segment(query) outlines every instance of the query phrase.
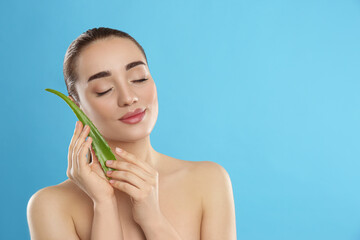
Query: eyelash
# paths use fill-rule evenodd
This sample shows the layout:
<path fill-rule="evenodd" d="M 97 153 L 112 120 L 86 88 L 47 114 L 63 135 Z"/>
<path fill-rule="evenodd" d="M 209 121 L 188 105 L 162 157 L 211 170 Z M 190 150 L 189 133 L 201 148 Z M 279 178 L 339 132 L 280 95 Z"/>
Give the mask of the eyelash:
<path fill-rule="evenodd" d="M 101 93 L 97 93 L 96 92 L 97 96 L 101 96 L 109 92 L 111 89 L 110 89 L 106 91 Z M 143 82 L 149 79 L 138 79 L 140 80 L 135 80 L 132 82 Z"/>

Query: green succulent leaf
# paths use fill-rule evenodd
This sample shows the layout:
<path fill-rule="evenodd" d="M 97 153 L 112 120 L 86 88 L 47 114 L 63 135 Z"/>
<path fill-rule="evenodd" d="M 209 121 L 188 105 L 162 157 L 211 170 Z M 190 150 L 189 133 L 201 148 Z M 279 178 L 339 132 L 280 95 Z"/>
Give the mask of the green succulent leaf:
<path fill-rule="evenodd" d="M 95 126 L 91 121 L 77 105 L 68 97 L 62 93 L 53 89 L 51 89 L 47 88 L 46 91 L 53 93 L 62 98 L 70 107 L 73 111 L 77 117 L 83 124 L 83 126 L 87 125 L 90 127 L 90 131 L 89 136 L 93 139 L 92 144 L 92 149 L 93 147 L 95 153 L 108 180 L 110 179 L 106 174 L 107 170 L 112 170 L 114 171 L 116 169 L 108 168 L 105 163 L 108 160 L 116 160 L 116 158 L 111 149 L 100 133 Z"/>

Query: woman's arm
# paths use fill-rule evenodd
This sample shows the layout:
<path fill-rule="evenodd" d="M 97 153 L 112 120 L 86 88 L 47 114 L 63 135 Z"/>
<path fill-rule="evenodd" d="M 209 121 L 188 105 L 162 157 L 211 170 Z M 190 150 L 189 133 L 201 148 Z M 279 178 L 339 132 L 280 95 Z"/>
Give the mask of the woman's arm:
<path fill-rule="evenodd" d="M 116 198 L 108 200 L 109 202 L 94 203 L 94 215 L 93 219 L 91 236 L 91 240 L 104 240 L 102 239 L 111 240 L 122 240 L 124 239 L 120 221 L 120 218 L 118 210 Z"/>
<path fill-rule="evenodd" d="M 201 240 L 216 240 L 220 239 L 225 240 L 236 240 L 236 230 L 235 209 L 232 186 L 230 178 L 226 170 L 220 165 L 214 162 L 208 161 L 201 162 L 201 166 L 200 166 L 202 173 L 200 175 L 204 181 L 202 186 L 204 186 L 202 204 L 203 202 L 203 212 L 201 228 Z"/>
<path fill-rule="evenodd" d="M 30 233 L 32 240 L 61 240 L 65 239 L 70 240 L 80 240 L 79 236 L 77 235 L 73 221 L 71 216 L 66 208 L 68 203 L 60 198 L 65 195 L 54 187 L 47 187 L 34 194 L 29 200 L 27 208 L 27 215 Z M 116 201 L 115 199 L 107 201 L 109 202 L 94 203 L 94 211 L 93 222 L 91 232 L 91 240 L 100 240 L 107 239 L 122 240 L 123 236 Z"/>

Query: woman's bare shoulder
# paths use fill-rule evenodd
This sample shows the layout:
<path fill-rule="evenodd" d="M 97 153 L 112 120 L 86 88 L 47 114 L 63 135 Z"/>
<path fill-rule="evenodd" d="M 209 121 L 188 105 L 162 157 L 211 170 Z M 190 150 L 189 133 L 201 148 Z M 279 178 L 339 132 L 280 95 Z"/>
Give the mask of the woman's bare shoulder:
<path fill-rule="evenodd" d="M 224 167 L 217 163 L 212 161 L 196 161 L 198 162 L 193 162 L 192 172 L 194 177 L 202 186 L 203 189 L 207 186 L 209 186 L 209 182 L 219 178 L 220 176 L 224 176 L 228 175 L 228 174 Z"/>
<path fill-rule="evenodd" d="M 79 192 L 80 189 L 69 179 L 66 180 L 56 185 L 48 186 L 38 190 L 33 196 L 39 196 L 46 195 L 46 196 L 59 194 L 61 195 L 57 196 L 58 198 L 67 197 Z"/>
<path fill-rule="evenodd" d="M 32 195 L 28 202 L 28 206 L 35 205 L 33 204 L 39 205 L 46 204 L 47 206 L 56 207 L 57 209 L 61 209 L 66 212 L 72 209 L 68 208 L 81 200 L 86 199 L 87 195 L 72 182 L 72 181 L 68 179 L 63 182 L 59 184 L 45 187 L 40 189 Z"/>
<path fill-rule="evenodd" d="M 174 172 L 180 171 L 182 172 L 186 172 L 190 178 L 199 182 L 206 184 L 208 180 L 214 177 L 215 177 L 215 175 L 219 176 L 220 175 L 227 175 L 227 172 L 224 167 L 217 163 L 212 161 L 194 161 L 179 159 L 174 158 L 170 157 L 173 161 L 173 167 Z"/>
<path fill-rule="evenodd" d="M 215 173 L 219 173 L 220 172 L 225 173 L 226 171 L 224 167 L 217 163 L 212 161 L 197 161 L 195 165 L 195 170 L 198 171 L 199 174 L 202 174 L 210 176 Z"/>
<path fill-rule="evenodd" d="M 48 239 L 49 236 L 53 236 L 53 239 L 79 239 L 76 232 L 72 216 L 72 213 L 76 207 L 80 204 L 79 197 L 82 194 L 76 188 L 73 183 L 67 180 L 57 185 L 45 187 L 34 193 L 30 198 L 27 205 L 27 218 L 31 235 L 31 239 L 35 238 L 38 239 Z M 55 238 L 56 235 L 59 238 Z"/>
<path fill-rule="evenodd" d="M 226 171 L 221 165 L 215 162 L 211 161 L 193 161 L 180 159 L 176 159 L 179 168 L 183 168 L 188 170 L 194 173 L 203 175 L 204 174 L 211 174 L 215 171 Z"/>

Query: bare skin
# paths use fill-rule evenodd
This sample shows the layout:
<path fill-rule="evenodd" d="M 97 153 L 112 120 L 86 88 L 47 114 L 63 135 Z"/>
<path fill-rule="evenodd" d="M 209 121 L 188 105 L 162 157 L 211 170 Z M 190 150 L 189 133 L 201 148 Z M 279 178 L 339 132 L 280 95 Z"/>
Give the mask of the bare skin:
<path fill-rule="evenodd" d="M 221 239 L 236 240 L 236 235 L 234 209 L 232 197 L 232 192 L 228 192 L 229 189 L 223 187 L 219 189 L 209 187 L 208 183 L 220 178 L 214 178 L 214 173 L 219 175 L 220 166 L 210 161 L 193 162 L 177 159 L 160 154 L 161 162 L 168 162 L 164 166 L 164 172 L 160 173 L 160 187 L 159 191 L 160 205 L 163 213 L 178 232 L 184 240 L 210 240 L 220 239 L 217 237 L 222 236 Z M 62 216 L 63 219 L 68 219 L 68 226 L 59 226 L 60 222 L 56 223 L 59 228 L 66 228 L 74 231 L 74 238 L 67 239 L 90 239 L 90 235 L 94 213 L 92 200 L 69 179 L 57 185 L 48 187 L 37 192 L 44 195 L 45 190 L 54 197 L 47 198 L 57 202 L 56 207 L 59 209 L 50 209 L 54 213 L 62 211 L 67 216 Z M 130 208 L 132 207 L 128 196 L 120 191 L 117 192 L 119 211 L 124 237 L 124 239 L 142 240 L 146 239 L 142 228 L 133 220 Z M 216 192 L 221 196 L 226 196 L 223 202 L 219 202 L 220 205 L 213 205 L 208 201 L 212 196 L 209 191 Z M 53 239 L 48 237 L 46 238 L 31 238 L 34 239 Z M 217 186 L 224 186 L 222 182 Z M 40 227 L 35 231 L 42 231 Z"/>
<path fill-rule="evenodd" d="M 116 155 L 117 164 L 124 161 L 137 166 L 137 170 L 125 177 L 119 174 L 122 170 L 118 167 L 110 176 L 116 182 L 111 184 L 107 181 L 97 162 L 92 163 L 95 168 L 90 169 L 85 160 L 84 154 L 92 141 L 85 142 L 86 132 L 82 135 L 76 131 L 69 147 L 68 179 L 60 184 L 42 189 L 35 193 L 29 201 L 27 213 L 32 240 L 53 239 L 104 239 L 105 234 L 114 232 L 112 239 L 138 240 L 143 239 L 151 240 L 165 239 L 188 240 L 192 239 L 211 240 L 219 239 L 228 240 L 236 240 L 235 211 L 231 181 L 225 169 L 217 163 L 207 161 L 193 162 L 169 157 L 154 150 L 150 143 L 150 134 L 157 120 L 158 108 L 156 87 L 146 64 L 140 64 L 130 69 L 125 70 L 125 66 L 134 61 L 146 61 L 140 50 L 129 40 L 116 37 L 97 41 L 84 49 L 78 59 L 77 69 L 79 77 L 77 88 L 81 101 L 78 105 L 91 120 L 106 140 L 113 152 L 119 147 L 131 154 L 132 160 Z M 146 107 L 146 115 L 140 123 L 130 125 L 117 120 L 130 110 Z M 88 82 L 88 78 L 96 73 L 108 70 L 111 75 Z M 71 164 L 92 173 L 84 175 L 84 171 L 71 171 Z M 151 172 L 145 180 L 138 177 L 146 169 Z M 119 183 L 130 185 L 136 192 L 129 192 Z M 146 78 L 147 80 L 139 83 L 132 80 Z M 96 93 L 109 91 L 100 97 Z M 155 182 L 151 181 L 155 176 L 159 179 Z"/>

